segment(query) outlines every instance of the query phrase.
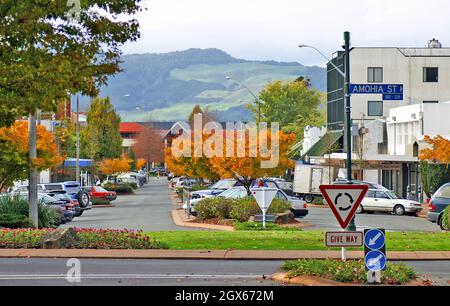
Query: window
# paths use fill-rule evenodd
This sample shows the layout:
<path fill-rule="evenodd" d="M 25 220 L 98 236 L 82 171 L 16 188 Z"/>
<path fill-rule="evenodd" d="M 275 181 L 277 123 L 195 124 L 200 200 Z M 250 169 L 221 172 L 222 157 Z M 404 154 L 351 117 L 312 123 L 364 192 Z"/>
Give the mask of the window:
<path fill-rule="evenodd" d="M 383 116 L 383 102 L 381 101 L 369 101 L 368 104 L 368 116 Z"/>
<path fill-rule="evenodd" d="M 369 190 L 366 195 L 366 198 L 375 198 L 375 191 L 373 191 Z"/>
<path fill-rule="evenodd" d="M 382 191 L 377 191 L 376 194 L 376 198 L 379 199 L 390 199 L 389 195 Z"/>
<path fill-rule="evenodd" d="M 383 81 L 383 68 L 379 67 L 369 67 L 368 70 L 368 82 L 373 83 L 382 83 Z"/>
<path fill-rule="evenodd" d="M 424 67 L 423 74 L 423 76 L 424 82 L 438 82 L 438 68 L 436 67 Z"/>
<path fill-rule="evenodd" d="M 282 192 L 278 191 L 275 198 L 277 199 L 286 200 L 287 202 L 287 199 Z"/>

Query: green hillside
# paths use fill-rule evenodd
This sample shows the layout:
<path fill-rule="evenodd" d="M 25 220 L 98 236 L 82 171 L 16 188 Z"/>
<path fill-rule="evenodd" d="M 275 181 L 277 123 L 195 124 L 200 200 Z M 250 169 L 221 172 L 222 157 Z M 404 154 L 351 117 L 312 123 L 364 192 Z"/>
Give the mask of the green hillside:
<path fill-rule="evenodd" d="M 103 96 L 109 95 L 124 121 L 139 121 L 156 120 L 160 121 L 185 120 L 195 104 L 199 104 L 215 112 L 219 120 L 251 120 L 251 114 L 244 104 L 252 102 L 253 98 L 249 92 L 236 82 L 226 80 L 226 76 L 230 76 L 245 83 L 253 92 L 257 93 L 269 82 L 276 80 L 293 80 L 301 76 L 305 76 L 311 79 L 312 86 L 322 91 L 326 90 L 326 74 L 325 69 L 318 67 L 306 67 L 298 63 L 283 63 L 271 61 L 249 61 L 234 58 L 219 49 L 191 49 L 186 51 L 161 54 L 143 54 L 127 55 L 123 57 L 122 73 L 111 79 L 106 87 L 102 88 L 101 92 Z"/>

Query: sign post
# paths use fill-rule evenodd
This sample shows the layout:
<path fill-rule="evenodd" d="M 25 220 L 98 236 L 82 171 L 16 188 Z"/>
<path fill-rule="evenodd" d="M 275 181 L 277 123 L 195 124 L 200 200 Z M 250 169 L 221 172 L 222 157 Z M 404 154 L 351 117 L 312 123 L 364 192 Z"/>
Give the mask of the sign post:
<path fill-rule="evenodd" d="M 368 185 L 322 185 L 320 188 L 321 192 L 328 204 L 331 210 L 342 228 L 342 234 L 344 235 L 350 233 L 358 233 L 356 232 L 345 232 L 345 230 L 353 218 L 356 212 L 368 190 Z M 346 261 L 346 245 L 342 246 L 341 256 L 342 260 Z"/>
<path fill-rule="evenodd" d="M 266 214 L 269 207 L 276 195 L 278 191 L 278 189 L 274 188 L 270 188 L 262 187 L 260 188 L 251 188 L 250 190 L 253 196 L 257 202 L 263 214 L 263 228 L 266 228 Z"/>

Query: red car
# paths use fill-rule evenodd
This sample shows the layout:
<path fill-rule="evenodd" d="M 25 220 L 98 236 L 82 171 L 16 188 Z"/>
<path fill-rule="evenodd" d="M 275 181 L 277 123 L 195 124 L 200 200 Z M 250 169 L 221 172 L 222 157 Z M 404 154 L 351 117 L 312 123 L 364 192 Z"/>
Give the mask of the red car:
<path fill-rule="evenodd" d="M 83 187 L 83 190 L 89 193 L 91 200 L 93 204 L 110 204 L 110 202 L 116 200 L 117 196 L 116 192 L 107 190 L 102 187 L 98 186 L 92 186 L 88 187 Z"/>

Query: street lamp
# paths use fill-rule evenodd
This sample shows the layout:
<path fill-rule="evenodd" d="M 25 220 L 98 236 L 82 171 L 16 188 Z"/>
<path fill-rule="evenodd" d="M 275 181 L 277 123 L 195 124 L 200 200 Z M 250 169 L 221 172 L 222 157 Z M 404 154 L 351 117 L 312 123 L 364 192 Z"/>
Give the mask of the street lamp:
<path fill-rule="evenodd" d="M 229 76 L 226 76 L 226 79 L 229 81 L 234 81 L 238 83 L 248 91 L 254 98 L 258 105 L 258 123 L 261 122 L 261 102 L 260 100 L 254 92 L 249 89 L 244 83 L 239 80 L 236 79 Z"/>
<path fill-rule="evenodd" d="M 347 180 L 349 184 L 352 184 L 352 157 L 351 134 L 351 105 L 350 82 L 350 32 L 344 32 L 344 39 L 345 43 L 344 47 L 345 51 L 345 73 L 340 69 L 326 56 L 319 50 L 316 47 L 304 44 L 299 45 L 300 48 L 309 48 L 313 49 L 317 52 L 329 62 L 338 72 L 344 78 L 345 82 L 344 90 L 345 94 L 346 123 L 345 127 L 346 131 L 347 157 Z M 356 226 L 353 218 L 348 227 L 348 230 L 352 231 L 356 231 Z"/>

